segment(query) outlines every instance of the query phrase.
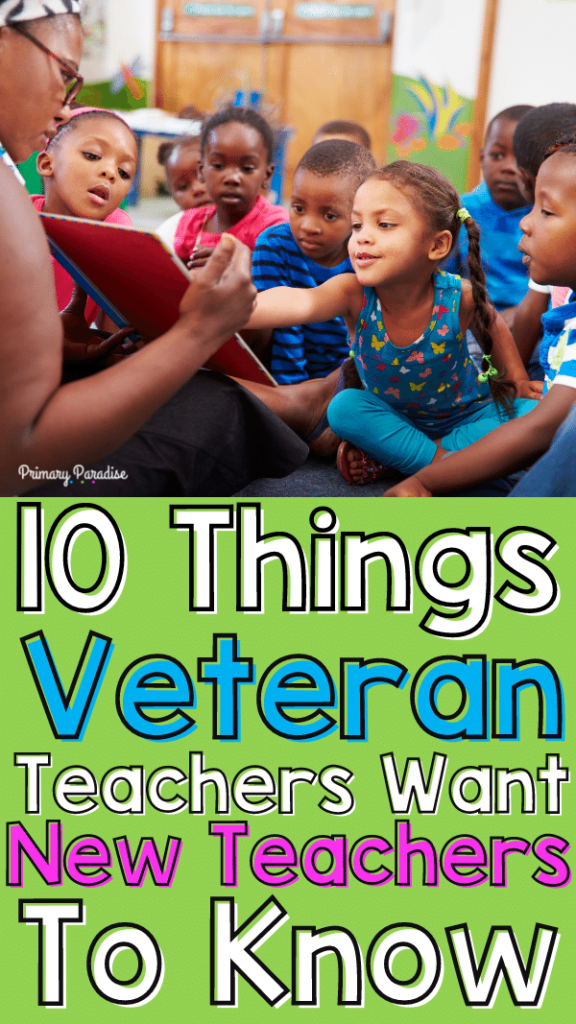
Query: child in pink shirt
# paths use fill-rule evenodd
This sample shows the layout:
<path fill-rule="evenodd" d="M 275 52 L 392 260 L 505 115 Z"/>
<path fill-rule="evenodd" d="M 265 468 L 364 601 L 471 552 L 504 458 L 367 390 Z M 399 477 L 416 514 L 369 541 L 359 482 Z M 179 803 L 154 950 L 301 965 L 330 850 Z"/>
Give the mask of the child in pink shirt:
<path fill-rule="evenodd" d="M 72 112 L 70 121 L 62 126 L 43 152 L 39 154 L 37 162 L 38 171 L 44 180 L 45 195 L 32 196 L 32 200 L 36 209 L 44 212 L 132 226 L 131 218 L 119 207 L 128 192 L 136 169 L 137 149 L 133 133 L 123 119 L 110 111 L 88 108 L 78 108 Z M 53 257 L 58 308 L 63 311 L 68 305 L 74 292 L 74 281 Z M 96 321 L 98 326 L 113 331 L 117 329 L 103 314 L 94 300 L 88 298 L 85 309 L 85 317 L 89 325 Z"/>
<path fill-rule="evenodd" d="M 205 185 L 212 202 L 209 207 L 187 210 L 182 214 L 176 226 L 174 238 L 174 251 L 192 270 L 203 266 L 224 232 L 232 234 L 253 250 L 257 238 L 266 227 L 288 221 L 288 213 L 283 207 L 271 205 L 262 194 L 269 184 L 274 168 L 272 163 L 274 143 L 272 130 L 264 118 L 251 108 L 231 107 L 215 114 L 204 123 L 201 135 L 201 158 L 198 165 L 198 175 Z"/>

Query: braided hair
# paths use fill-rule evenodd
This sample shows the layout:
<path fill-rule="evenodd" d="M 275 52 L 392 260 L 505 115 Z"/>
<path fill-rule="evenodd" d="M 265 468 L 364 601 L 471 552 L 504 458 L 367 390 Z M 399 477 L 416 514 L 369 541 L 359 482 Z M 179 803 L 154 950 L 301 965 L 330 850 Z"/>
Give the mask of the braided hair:
<path fill-rule="evenodd" d="M 451 252 L 457 241 L 462 221 L 457 215 L 461 207 L 459 194 L 449 180 L 433 168 L 405 160 L 398 160 L 375 172 L 370 178 L 389 182 L 401 192 L 405 192 L 414 200 L 417 211 L 427 223 L 432 233 L 448 231 L 452 234 Z M 469 240 L 467 261 L 474 306 L 472 329 L 485 356 L 491 355 L 492 349 L 491 331 L 496 313 L 487 293 L 485 276 L 481 261 L 479 225 L 469 216 L 463 221 Z M 493 398 L 508 418 L 513 415 L 514 385 L 505 381 L 505 370 L 488 378 Z M 482 368 L 487 370 L 490 365 L 483 357 Z"/>

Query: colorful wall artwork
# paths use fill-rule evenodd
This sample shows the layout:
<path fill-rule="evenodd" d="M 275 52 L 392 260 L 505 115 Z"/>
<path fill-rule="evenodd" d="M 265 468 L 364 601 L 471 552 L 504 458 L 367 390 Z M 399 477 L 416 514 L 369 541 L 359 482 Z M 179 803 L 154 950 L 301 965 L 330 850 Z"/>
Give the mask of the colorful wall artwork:
<path fill-rule="evenodd" d="M 466 191 L 472 139 L 472 129 L 480 66 L 480 53 L 485 11 L 485 0 L 421 0 L 420 0 L 397 0 L 394 32 L 392 93 L 387 160 L 406 159 L 431 165 L 446 175 L 460 192 Z"/>
<path fill-rule="evenodd" d="M 83 21 L 85 40 L 82 67 L 86 84 L 79 100 L 87 104 L 127 110 L 148 105 L 153 54 L 153 44 L 143 32 L 143 23 L 150 20 L 150 13 L 131 3 L 114 6 L 107 0 L 85 0 L 83 7 Z"/>
<path fill-rule="evenodd" d="M 474 101 L 460 95 L 449 85 L 441 86 L 430 81 L 424 76 L 416 80 L 396 73 L 393 77 L 388 160 L 406 159 L 432 165 L 449 177 L 459 191 L 464 191 L 469 156 Z"/>
<path fill-rule="evenodd" d="M 79 97 L 79 101 L 88 105 L 123 110 L 129 110 L 151 106 L 151 82 L 138 73 L 142 63 L 138 57 L 131 65 L 122 62 L 118 70 L 111 80 L 91 83 L 85 85 Z"/>

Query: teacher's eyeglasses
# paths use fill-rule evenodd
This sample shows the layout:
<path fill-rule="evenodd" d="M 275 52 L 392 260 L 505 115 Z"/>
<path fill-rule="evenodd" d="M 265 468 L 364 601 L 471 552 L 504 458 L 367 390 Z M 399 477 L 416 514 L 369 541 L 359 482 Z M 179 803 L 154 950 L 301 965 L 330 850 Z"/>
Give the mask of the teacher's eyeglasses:
<path fill-rule="evenodd" d="M 35 37 L 17 23 L 10 26 L 55 60 L 61 66 L 66 96 L 64 105 L 70 105 L 77 96 L 82 88 L 84 81 L 83 77 L 70 65 L 59 57 Z"/>

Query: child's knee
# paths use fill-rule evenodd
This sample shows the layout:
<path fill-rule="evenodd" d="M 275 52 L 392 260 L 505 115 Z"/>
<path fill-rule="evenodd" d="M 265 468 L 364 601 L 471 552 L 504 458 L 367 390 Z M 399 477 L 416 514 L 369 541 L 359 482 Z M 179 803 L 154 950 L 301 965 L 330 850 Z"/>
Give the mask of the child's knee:
<path fill-rule="evenodd" d="M 364 392 L 356 389 L 346 389 L 337 394 L 330 403 L 327 410 L 327 416 L 329 424 L 331 428 L 338 437 L 345 436 L 346 429 L 350 429 L 351 424 L 359 414 L 362 403 Z"/>

